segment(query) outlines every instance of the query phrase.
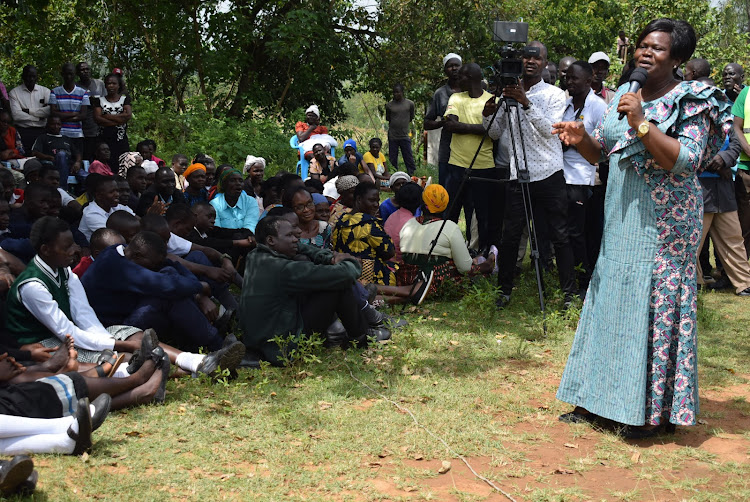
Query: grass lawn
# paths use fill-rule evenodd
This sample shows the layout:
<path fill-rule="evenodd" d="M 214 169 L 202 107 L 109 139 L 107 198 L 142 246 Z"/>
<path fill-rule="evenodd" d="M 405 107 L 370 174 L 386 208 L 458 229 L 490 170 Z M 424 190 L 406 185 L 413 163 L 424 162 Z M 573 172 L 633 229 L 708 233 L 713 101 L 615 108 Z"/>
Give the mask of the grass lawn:
<path fill-rule="evenodd" d="M 399 500 L 503 500 L 507 498 L 476 477 L 436 436 L 441 438 L 479 473 L 517 500 L 750 500 L 750 341 L 747 330 L 750 300 L 723 293 L 702 294 L 700 304 L 700 350 L 701 404 L 700 425 L 657 440 L 630 442 L 586 426 L 560 424 L 556 417 L 570 407 L 553 399 L 574 333 L 578 311 L 560 314 L 560 292 L 550 292 L 547 336 L 542 331 L 532 270 L 525 270 L 510 309 L 496 313 L 491 285 L 484 282 L 445 294 L 440 298 L 406 314 L 411 326 L 394 334 L 393 342 L 364 351 L 310 351 L 306 361 L 284 369 L 242 370 L 239 379 L 227 385 L 211 385 L 197 378 L 169 382 L 166 406 L 145 406 L 112 414 L 95 436 L 94 452 L 88 457 L 35 456 L 41 479 L 34 500 Z M 413 412 L 420 425 L 405 410 Z"/>

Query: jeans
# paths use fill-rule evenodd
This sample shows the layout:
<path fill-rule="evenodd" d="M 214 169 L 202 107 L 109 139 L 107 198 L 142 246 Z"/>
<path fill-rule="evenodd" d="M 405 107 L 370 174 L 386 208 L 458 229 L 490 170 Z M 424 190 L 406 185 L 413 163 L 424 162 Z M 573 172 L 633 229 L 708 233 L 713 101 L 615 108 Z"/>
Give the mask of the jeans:
<path fill-rule="evenodd" d="M 584 185 L 577 185 L 567 184 L 568 206 L 568 236 L 573 255 L 574 265 L 582 267 L 583 271 L 578 274 L 579 289 L 587 289 L 591 274 L 591 268 L 587 253 L 586 235 L 585 230 L 588 202 L 591 192 L 590 186 Z"/>
<path fill-rule="evenodd" d="M 554 246 L 561 289 L 568 296 L 576 293 L 574 275 L 573 254 L 568 240 L 567 223 L 568 201 L 565 182 L 562 169 L 546 179 L 530 183 L 528 186 L 534 218 L 545 217 L 550 240 Z M 498 264 L 499 268 L 498 281 L 502 294 L 509 296 L 512 292 L 515 266 L 521 234 L 526 223 L 522 187 L 517 181 L 507 182 L 504 221 L 501 245 L 499 251 Z"/>
<path fill-rule="evenodd" d="M 55 158 L 53 162 L 54 166 L 59 173 L 60 177 L 60 187 L 67 190 L 69 172 L 70 172 L 69 165 L 70 167 L 70 153 L 64 150 L 60 150 L 55 154 Z"/>
<path fill-rule="evenodd" d="M 411 138 L 392 139 L 388 138 L 389 146 L 389 160 L 395 172 L 398 170 L 398 154 L 400 149 L 407 171 L 410 176 L 415 172 L 415 163 L 413 158 Z"/>

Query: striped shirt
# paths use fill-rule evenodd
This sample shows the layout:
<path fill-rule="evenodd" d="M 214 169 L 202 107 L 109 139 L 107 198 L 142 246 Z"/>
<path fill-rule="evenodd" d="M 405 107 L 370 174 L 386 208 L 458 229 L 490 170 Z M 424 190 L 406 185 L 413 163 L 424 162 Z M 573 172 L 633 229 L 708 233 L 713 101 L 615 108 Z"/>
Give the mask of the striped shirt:
<path fill-rule="evenodd" d="M 90 106 L 89 94 L 87 90 L 76 85 L 72 91 L 67 91 L 62 85 L 53 89 L 50 95 L 49 104 L 56 105 L 59 111 L 64 112 L 78 112 L 82 105 Z M 63 121 L 62 124 L 61 134 L 66 137 L 81 138 L 84 136 L 81 121 Z"/>

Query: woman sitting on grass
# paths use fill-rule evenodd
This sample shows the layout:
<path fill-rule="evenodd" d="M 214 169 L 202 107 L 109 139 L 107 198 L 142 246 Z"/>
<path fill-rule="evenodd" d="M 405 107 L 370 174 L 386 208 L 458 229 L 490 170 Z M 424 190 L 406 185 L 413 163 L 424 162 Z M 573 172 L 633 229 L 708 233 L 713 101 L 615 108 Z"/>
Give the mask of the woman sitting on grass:
<path fill-rule="evenodd" d="M 368 169 L 367 173 L 369 174 L 375 184 L 380 188 L 388 188 L 390 176 L 386 164 L 386 159 L 384 155 L 381 151 L 382 147 L 382 140 L 376 137 L 369 140 L 369 146 L 370 150 L 363 155 L 363 161 Z"/>
<path fill-rule="evenodd" d="M 305 187 L 298 186 L 284 193 L 283 200 L 284 207 L 293 209 L 299 220 L 298 224 L 301 231 L 300 242 L 304 244 L 309 244 L 322 249 L 331 249 L 331 236 L 332 230 L 330 225 L 325 221 L 320 221 L 315 219 L 316 213 L 316 207 L 312 197 Z"/>

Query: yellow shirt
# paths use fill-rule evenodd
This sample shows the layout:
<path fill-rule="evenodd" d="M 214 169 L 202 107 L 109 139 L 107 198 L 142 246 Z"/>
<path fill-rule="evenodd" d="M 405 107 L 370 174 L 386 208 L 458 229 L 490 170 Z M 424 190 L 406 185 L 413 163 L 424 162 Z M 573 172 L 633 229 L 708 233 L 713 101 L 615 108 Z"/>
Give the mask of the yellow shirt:
<path fill-rule="evenodd" d="M 376 159 L 371 152 L 367 151 L 363 156 L 363 161 L 365 165 L 369 164 L 373 164 L 375 167 L 376 174 L 383 174 L 385 171 L 385 165 L 386 158 L 382 152 L 379 153 L 379 157 Z"/>
<path fill-rule="evenodd" d="M 485 90 L 479 98 L 471 98 L 467 92 L 455 93 L 450 97 L 444 116 L 453 115 L 458 117 L 459 122 L 467 124 L 482 124 L 482 111 L 486 103 L 493 95 Z M 449 163 L 461 167 L 468 168 L 483 136 L 475 134 L 463 134 L 453 133 L 451 138 Z M 484 141 L 480 152 L 472 168 L 477 169 L 494 168 L 493 141 L 488 137 Z"/>

